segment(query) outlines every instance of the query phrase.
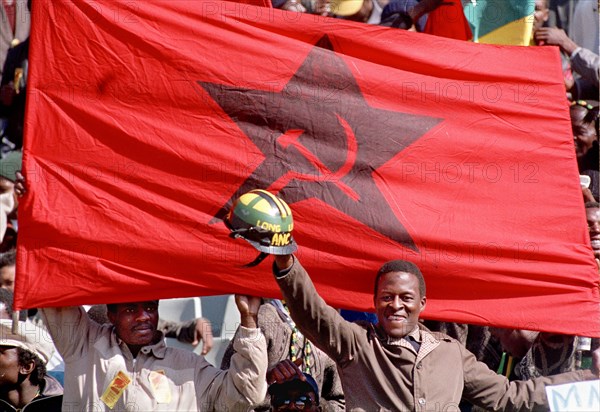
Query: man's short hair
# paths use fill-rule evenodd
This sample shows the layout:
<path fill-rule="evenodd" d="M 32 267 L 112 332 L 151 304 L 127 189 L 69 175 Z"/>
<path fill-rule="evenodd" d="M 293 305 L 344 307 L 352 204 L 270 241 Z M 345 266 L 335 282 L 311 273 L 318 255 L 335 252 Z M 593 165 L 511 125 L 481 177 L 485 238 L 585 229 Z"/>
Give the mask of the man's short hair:
<path fill-rule="evenodd" d="M 0 268 L 4 268 L 3 267 L 16 265 L 16 252 L 15 250 L 11 250 L 9 251 L 4 253 L 0 253 Z"/>
<path fill-rule="evenodd" d="M 375 297 L 377 293 L 379 281 L 382 276 L 388 273 L 395 272 L 404 272 L 412 274 L 417 278 L 419 285 L 419 290 L 421 298 L 426 296 L 426 287 L 424 278 L 419 268 L 413 263 L 408 261 L 402 260 L 393 260 L 387 262 L 381 267 L 377 273 L 374 284 L 374 291 L 373 296 Z"/>
<path fill-rule="evenodd" d="M 586 209 L 595 208 L 600 208 L 600 203 L 592 201 L 590 201 L 585 203 L 585 207 Z"/>

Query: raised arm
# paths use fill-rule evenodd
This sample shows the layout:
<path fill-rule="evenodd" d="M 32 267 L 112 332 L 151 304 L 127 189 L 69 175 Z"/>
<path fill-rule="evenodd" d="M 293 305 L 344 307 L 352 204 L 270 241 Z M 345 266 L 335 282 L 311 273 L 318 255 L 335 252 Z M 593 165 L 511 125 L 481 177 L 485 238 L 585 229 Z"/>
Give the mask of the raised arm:
<path fill-rule="evenodd" d="M 312 342 L 330 357 L 339 365 L 343 366 L 354 359 L 358 345 L 358 340 L 366 339 L 366 331 L 359 326 L 343 319 L 336 309 L 328 305 L 318 294 L 309 276 L 297 259 L 290 255 L 284 255 L 275 257 L 274 273 L 276 280 L 285 299 L 292 318 L 302 333 Z"/>
<path fill-rule="evenodd" d="M 548 411 L 548 405 L 545 389 L 546 385 L 554 385 L 580 381 L 591 380 L 595 378 L 594 374 L 589 370 L 564 373 L 546 377 L 540 377 L 527 380 L 509 382 L 507 378 L 492 371 L 483 363 L 476 360 L 474 355 L 465 348 L 461 347 L 463 362 L 464 386 L 463 397 L 467 399 L 474 404 L 487 410 L 500 411 L 517 411 L 521 410 L 534 411 Z"/>
<path fill-rule="evenodd" d="M 41 308 L 44 323 L 47 328 L 58 351 L 64 360 L 67 361 L 71 358 L 80 358 L 85 352 L 90 344 L 94 343 L 101 326 L 92 321 L 87 315 L 83 307 L 63 307 L 59 308 Z"/>
<path fill-rule="evenodd" d="M 228 370 L 220 370 L 205 362 L 203 370 L 197 372 L 198 376 L 213 374 L 212 379 L 203 379 L 197 383 L 197 389 L 201 394 L 201 410 L 247 410 L 249 406 L 257 404 L 263 401 L 266 395 L 267 387 L 266 377 L 267 367 L 267 350 L 264 336 L 258 327 L 257 318 L 258 309 L 260 305 L 260 298 L 241 295 L 236 295 L 236 302 L 241 318 L 241 324 L 233 341 L 233 348 L 235 352 L 232 356 Z"/>

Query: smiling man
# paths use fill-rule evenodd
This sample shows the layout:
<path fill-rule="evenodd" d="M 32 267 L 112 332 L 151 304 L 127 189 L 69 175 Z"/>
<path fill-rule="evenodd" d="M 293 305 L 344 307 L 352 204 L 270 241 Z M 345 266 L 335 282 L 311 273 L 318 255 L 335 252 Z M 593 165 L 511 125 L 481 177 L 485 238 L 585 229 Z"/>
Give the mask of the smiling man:
<path fill-rule="evenodd" d="M 233 340 L 236 351 L 229 370 L 220 370 L 209 363 L 205 358 L 190 351 L 167 347 L 164 341 L 162 332 L 157 329 L 159 300 L 111 304 L 107 305 L 107 316 L 112 324 L 99 324 L 90 319 L 82 307 L 44 308 L 42 312 L 57 348 L 65 362 L 65 391 L 62 411 L 174 411 L 247 410 L 252 404 L 260 402 L 265 397 L 267 360 L 265 339 L 257 325 L 257 314 L 261 299 L 247 296 L 236 295 L 236 303 L 241 316 L 240 334 Z"/>
<path fill-rule="evenodd" d="M 430 331 L 419 322 L 419 316 L 426 306 L 425 281 L 418 267 L 410 262 L 398 260 L 388 262 L 379 269 L 375 279 L 374 302 L 378 320 L 377 324 L 347 322 L 319 297 L 310 278 L 297 259 L 291 255 L 275 256 L 274 274 L 289 308 L 292 317 L 303 334 L 336 361 L 344 389 L 347 409 L 355 411 L 386 410 L 457 410 L 461 397 L 489 410 L 548 410 L 544 385 L 595 379 L 598 375 L 597 364 L 594 371 L 580 371 L 524 381 L 509 382 L 505 377 L 492 371 L 457 341 L 443 334 Z"/>
<path fill-rule="evenodd" d="M 585 204 L 586 210 L 586 215 L 590 238 L 592 248 L 596 260 L 600 265 L 600 205 L 596 202 L 588 202 Z"/>
<path fill-rule="evenodd" d="M 266 230 L 260 231 L 256 219 L 240 220 L 236 216 L 250 216 L 257 202 L 236 201 L 226 219 L 233 236 L 243 238 L 264 254 L 275 254 L 273 272 L 293 320 L 302 334 L 336 362 L 344 391 L 347 410 L 362 411 L 400 410 L 405 411 L 458 410 L 462 396 L 476 405 L 491 410 L 518 410 L 539 411 L 548 409 L 545 385 L 596 379 L 600 362 L 594 363 L 594 371 L 580 371 L 524 381 L 509 382 L 507 378 L 492 371 L 457 341 L 443 334 L 429 331 L 418 320 L 427 303 L 425 280 L 419 268 L 409 261 L 395 260 L 385 263 L 375 276 L 373 298 L 378 320 L 377 324 L 348 322 L 319 296 L 309 276 L 300 263 L 292 254 L 297 246 L 291 234 L 293 228 L 291 210 L 284 200 L 262 193 L 269 206 L 264 207 L 271 217 L 284 216 L 290 223 L 287 233 L 290 243 L 286 249 L 275 247 L 268 241 L 277 235 Z M 287 381 L 299 371 L 293 368 L 274 379 L 271 373 L 270 383 Z M 257 242 L 252 236 L 259 231 L 264 242 Z"/>

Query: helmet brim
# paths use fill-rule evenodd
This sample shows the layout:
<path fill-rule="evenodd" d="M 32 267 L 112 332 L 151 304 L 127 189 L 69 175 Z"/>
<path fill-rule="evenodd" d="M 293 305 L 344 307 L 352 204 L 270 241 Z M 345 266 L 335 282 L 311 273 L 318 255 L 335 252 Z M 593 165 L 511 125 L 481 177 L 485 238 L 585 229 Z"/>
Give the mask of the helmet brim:
<path fill-rule="evenodd" d="M 297 249 L 297 245 L 293 238 L 290 239 L 290 244 L 283 246 L 267 246 L 260 243 L 256 241 L 240 236 L 249 243 L 256 249 L 261 252 L 274 255 L 288 255 L 294 253 Z"/>

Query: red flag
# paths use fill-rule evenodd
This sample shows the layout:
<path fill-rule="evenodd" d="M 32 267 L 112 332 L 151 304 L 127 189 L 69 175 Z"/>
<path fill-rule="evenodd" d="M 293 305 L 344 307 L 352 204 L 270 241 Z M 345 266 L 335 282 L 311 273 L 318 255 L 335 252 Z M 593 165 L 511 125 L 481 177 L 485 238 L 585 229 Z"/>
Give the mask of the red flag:
<path fill-rule="evenodd" d="M 240 268 L 257 254 L 246 242 L 231 240 L 220 219 L 232 200 L 249 189 L 262 188 L 279 194 L 293 209 L 300 258 L 328 302 L 337 307 L 371 310 L 373 279 L 377 269 L 387 260 L 402 258 L 416 262 L 424 272 L 428 285 L 426 318 L 600 336 L 599 278 L 589 243 L 558 52 L 550 47 L 521 48 L 479 45 L 397 30 L 228 2 L 118 2 L 103 0 L 89 3 L 82 1 L 47 1 L 34 9 L 24 167 L 30 190 L 21 202 L 16 304 L 19 308 L 123 301 L 239 292 L 271 297 L 280 295 L 267 262 L 251 270 Z"/>

